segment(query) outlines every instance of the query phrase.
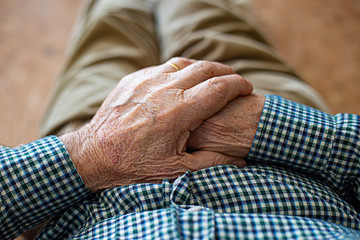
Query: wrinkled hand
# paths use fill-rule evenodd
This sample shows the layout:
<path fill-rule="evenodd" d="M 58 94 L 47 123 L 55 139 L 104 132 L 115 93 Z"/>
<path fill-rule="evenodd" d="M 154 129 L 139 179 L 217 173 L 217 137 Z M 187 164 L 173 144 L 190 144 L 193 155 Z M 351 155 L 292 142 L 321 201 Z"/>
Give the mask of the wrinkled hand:
<path fill-rule="evenodd" d="M 65 144 L 74 163 L 86 186 L 92 191 L 117 186 L 143 182 L 158 182 L 165 178 L 174 178 L 188 170 L 195 170 L 221 164 L 235 164 L 241 166 L 245 164 L 242 160 L 219 153 L 208 151 L 198 151 L 191 153 L 186 153 L 186 143 L 192 131 L 201 125 L 203 121 L 217 112 L 238 95 L 249 95 L 253 88 L 251 83 L 234 73 L 228 66 L 213 62 L 195 61 L 182 58 L 176 58 L 169 61 L 179 66 L 180 72 L 170 65 L 166 64 L 141 70 L 124 77 L 106 99 L 90 123 L 75 132 L 63 135 L 61 139 Z"/>
<path fill-rule="evenodd" d="M 187 144 L 190 149 L 203 150 L 220 152 L 232 156 L 240 158 L 245 158 L 249 152 L 253 142 L 265 102 L 265 97 L 259 95 L 253 94 L 248 96 L 240 96 L 230 102 L 226 107 L 210 118 L 205 121 L 199 128 L 192 132 Z"/>

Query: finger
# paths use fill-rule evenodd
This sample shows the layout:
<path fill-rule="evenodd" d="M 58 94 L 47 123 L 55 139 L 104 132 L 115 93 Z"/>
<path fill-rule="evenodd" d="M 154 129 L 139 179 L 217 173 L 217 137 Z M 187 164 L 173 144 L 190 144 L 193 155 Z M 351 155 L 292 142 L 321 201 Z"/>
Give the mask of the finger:
<path fill-rule="evenodd" d="M 187 169 L 194 171 L 219 165 L 234 165 L 238 167 L 242 167 L 246 166 L 246 161 L 242 159 L 234 157 L 229 156 L 221 153 L 208 151 L 198 151 L 191 153 L 192 154 L 187 153 L 181 158 L 181 162 L 185 167 Z"/>
<path fill-rule="evenodd" d="M 162 71 L 166 73 L 172 73 L 178 71 L 179 71 L 196 62 L 196 60 L 179 57 L 176 57 L 169 60 L 165 63 L 159 66 Z"/>
<path fill-rule="evenodd" d="M 173 77 L 176 88 L 177 87 L 185 90 L 194 86 L 204 81 L 217 76 L 221 76 L 225 75 L 234 74 L 234 71 L 229 66 L 219 63 L 215 62 L 203 61 L 198 61 L 186 67 L 179 71 L 174 72 Z"/>
<path fill-rule="evenodd" d="M 250 95 L 253 89 L 253 85 L 242 77 L 236 74 L 235 74 L 212 78 L 197 85 L 192 88 L 185 91 L 183 95 L 184 101 L 188 103 L 187 112 L 187 116 L 191 116 L 190 122 L 194 125 L 188 127 L 191 131 L 198 127 L 201 122 L 214 114 L 224 107 L 226 104 L 236 97 L 240 95 Z"/>

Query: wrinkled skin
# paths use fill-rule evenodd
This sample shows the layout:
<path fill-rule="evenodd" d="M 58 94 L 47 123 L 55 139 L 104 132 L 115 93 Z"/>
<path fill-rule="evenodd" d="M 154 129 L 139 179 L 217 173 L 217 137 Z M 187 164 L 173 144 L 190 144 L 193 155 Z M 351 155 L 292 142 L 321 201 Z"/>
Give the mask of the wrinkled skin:
<path fill-rule="evenodd" d="M 64 142 L 74 163 L 86 186 L 93 192 L 102 189 L 134 183 L 149 182 L 159 182 L 165 178 L 175 178 L 188 170 L 195 170 L 221 164 L 234 164 L 238 166 L 244 166 L 245 162 L 240 159 L 216 152 L 204 150 L 186 153 L 186 144 L 191 132 L 201 125 L 205 119 L 209 118 L 220 110 L 233 99 L 241 95 L 249 95 L 253 89 L 252 84 L 232 71 L 230 67 L 217 63 L 176 58 L 169 61 L 179 66 L 180 71 L 176 71 L 171 65 L 166 64 L 141 70 L 124 77 L 106 99 L 90 123 L 86 125 L 77 131 L 63 135 L 60 139 Z"/>
<path fill-rule="evenodd" d="M 265 102 L 265 97 L 260 95 L 252 94 L 248 96 L 240 96 L 233 100 L 225 107 L 213 116 L 208 119 L 198 128 L 192 132 L 187 144 L 189 148 L 196 150 L 211 151 L 220 152 L 232 156 L 244 159 L 248 154 L 252 145 Z"/>

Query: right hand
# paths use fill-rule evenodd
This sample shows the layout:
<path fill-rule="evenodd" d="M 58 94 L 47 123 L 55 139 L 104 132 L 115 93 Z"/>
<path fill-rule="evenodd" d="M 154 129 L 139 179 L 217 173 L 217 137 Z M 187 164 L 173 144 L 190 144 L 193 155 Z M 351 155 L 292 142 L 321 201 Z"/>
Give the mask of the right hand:
<path fill-rule="evenodd" d="M 189 148 L 196 150 L 221 152 L 227 155 L 245 159 L 248 154 L 252 145 L 263 109 L 265 101 L 265 97 L 257 94 L 252 94 L 248 96 L 240 96 L 233 100 L 225 107 L 220 111 L 205 121 L 203 123 L 199 128 L 192 132 L 187 144 Z"/>
<path fill-rule="evenodd" d="M 159 182 L 165 178 L 175 178 L 188 170 L 195 170 L 221 164 L 235 164 L 239 166 L 245 165 L 245 161 L 219 153 L 208 151 L 196 151 L 190 154 L 185 152 L 190 132 L 200 126 L 202 122 L 220 110 L 230 101 L 240 95 L 247 95 L 251 93 L 253 88 L 251 83 L 233 72 L 230 67 L 219 63 L 203 61 L 195 61 L 182 58 L 175 58 L 170 61 L 179 67 L 181 71 L 177 71 L 171 66 L 166 64 L 141 70 L 124 77 L 104 102 L 90 123 L 75 132 L 63 135 L 61 139 L 65 144 L 74 163 L 85 184 L 91 191 L 134 183 L 147 182 Z"/>

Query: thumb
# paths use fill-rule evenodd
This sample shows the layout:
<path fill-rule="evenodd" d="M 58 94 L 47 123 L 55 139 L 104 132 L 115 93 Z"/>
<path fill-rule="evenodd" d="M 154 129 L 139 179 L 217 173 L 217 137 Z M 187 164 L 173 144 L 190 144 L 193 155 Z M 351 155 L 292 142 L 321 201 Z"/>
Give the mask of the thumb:
<path fill-rule="evenodd" d="M 238 167 L 242 167 L 246 166 L 246 161 L 240 158 L 232 157 L 218 152 L 206 151 L 196 151 L 192 153 L 186 153 L 186 154 L 182 156 L 181 161 L 185 168 L 194 171 L 219 165 L 234 165 Z"/>

